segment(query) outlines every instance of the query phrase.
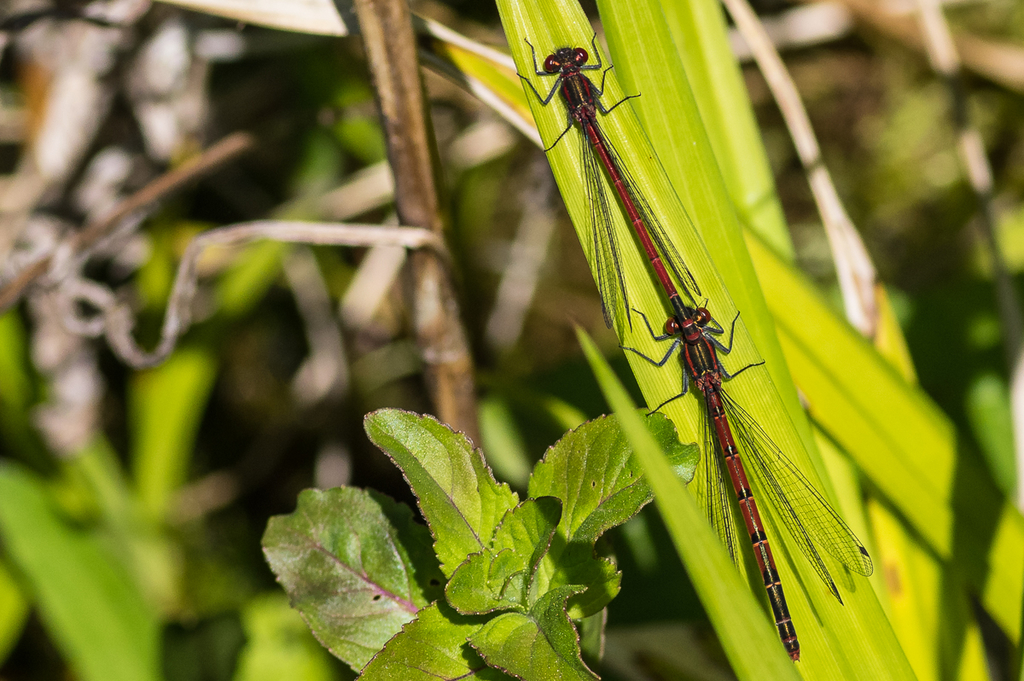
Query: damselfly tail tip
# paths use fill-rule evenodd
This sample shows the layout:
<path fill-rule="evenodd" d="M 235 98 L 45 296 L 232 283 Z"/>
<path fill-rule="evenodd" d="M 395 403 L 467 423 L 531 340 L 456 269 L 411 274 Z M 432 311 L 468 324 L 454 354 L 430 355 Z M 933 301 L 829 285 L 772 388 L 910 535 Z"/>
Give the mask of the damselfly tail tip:
<path fill-rule="evenodd" d="M 791 660 L 794 662 L 798 661 L 800 657 L 800 647 L 799 642 L 794 631 L 790 630 L 792 632 L 790 636 L 785 636 L 782 640 L 783 645 Z"/>

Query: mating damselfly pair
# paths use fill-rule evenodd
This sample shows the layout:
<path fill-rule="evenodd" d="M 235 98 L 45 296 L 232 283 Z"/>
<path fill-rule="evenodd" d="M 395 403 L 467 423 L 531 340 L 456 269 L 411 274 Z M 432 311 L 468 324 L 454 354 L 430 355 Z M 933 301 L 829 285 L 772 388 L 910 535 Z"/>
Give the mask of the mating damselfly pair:
<path fill-rule="evenodd" d="M 605 115 L 624 103 L 628 97 L 607 108 L 602 101 L 606 73 L 594 38 L 591 45 L 597 63 L 590 63 L 590 54 L 582 47 L 558 47 L 538 68 L 535 48 L 530 44 L 536 77 L 556 77 L 544 96 L 527 76 L 520 76 L 545 106 L 559 93 L 567 108 L 568 125 L 546 151 L 550 151 L 575 125 L 579 130 L 580 155 L 590 210 L 590 247 L 607 325 L 620 329 L 624 322 L 631 327 L 631 312 L 637 312 L 655 342 L 671 342 L 662 357 L 651 357 L 635 347 L 622 347 L 660 368 L 676 355 L 683 362 L 682 391 L 655 407 L 655 411 L 686 394 L 692 381 L 704 402 L 703 449 L 707 471 L 705 488 L 699 491 L 712 524 L 719 528 L 731 553 L 736 556 L 725 478 L 731 482 L 783 645 L 793 660 L 799 659 L 800 647 L 776 565 L 744 463 L 744 458 L 758 480 L 759 493 L 764 495 L 822 581 L 841 603 L 841 597 L 818 547 L 852 572 L 868 576 L 873 566 L 865 548 L 838 514 L 746 410 L 727 394 L 723 383 L 764 362 L 751 364 L 729 372 L 719 356 L 731 353 L 738 314 L 732 320 L 725 343 L 726 328 L 710 314 L 708 301 L 698 302 L 701 294 L 696 280 L 600 124 L 598 114 Z M 621 264 L 623 247 L 613 227 L 602 169 L 618 197 L 652 271 L 667 298 L 671 312 L 660 335 L 654 332 L 645 313 L 632 307 Z M 584 73 L 588 71 L 602 71 L 600 88 Z"/>

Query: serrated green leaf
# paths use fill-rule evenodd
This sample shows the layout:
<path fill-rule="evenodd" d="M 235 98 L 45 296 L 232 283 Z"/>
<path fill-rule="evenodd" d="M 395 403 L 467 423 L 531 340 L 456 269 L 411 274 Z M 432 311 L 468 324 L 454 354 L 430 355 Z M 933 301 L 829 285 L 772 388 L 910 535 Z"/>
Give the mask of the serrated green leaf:
<path fill-rule="evenodd" d="M 416 496 L 422 513 L 435 540 L 434 547 L 445 575 L 450 578 L 454 571 L 470 554 L 480 552 L 488 546 L 501 518 L 518 503 L 518 497 L 507 485 L 497 483 L 482 456 L 464 434 L 455 432 L 432 417 L 419 415 L 395 409 L 385 409 L 366 415 L 364 427 L 370 440 L 390 457 L 400 469 Z"/>
<path fill-rule="evenodd" d="M 512 608 L 525 611 L 532 601 L 531 594 L 535 571 L 540 561 L 547 552 L 561 515 L 561 501 L 554 497 L 542 497 L 524 501 L 506 515 L 497 529 L 492 545 L 482 552 L 470 556 L 454 573 L 445 590 L 448 602 L 462 614 L 483 614 Z"/>
<path fill-rule="evenodd" d="M 553 542 L 551 550 L 542 562 L 539 578 L 541 592 L 566 584 L 588 585 L 588 589 L 571 600 L 570 615 L 576 620 L 598 612 L 617 594 L 620 577 L 611 561 L 594 557 L 594 544 L 605 531 L 627 521 L 652 499 L 650 488 L 628 442 L 614 417 L 601 417 L 569 432 L 546 453 L 544 460 L 536 466 L 528 488 L 531 497 L 550 495 L 563 499 L 563 514 L 557 531 L 560 541 Z M 691 478 L 698 458 L 695 446 L 680 444 L 670 421 L 659 413 L 647 417 L 646 422 L 661 445 L 671 453 L 672 464 L 687 483 Z"/>
<path fill-rule="evenodd" d="M 320 642 L 335 655 L 357 669 L 366 664 L 380 648 L 433 599 L 439 596 L 443 579 L 430 546 L 430 538 L 426 528 L 414 521 L 411 509 L 378 494 L 352 488 L 337 488 L 325 491 L 307 490 L 301 493 L 295 513 L 271 518 L 263 538 L 264 553 L 277 578 Z"/>
<path fill-rule="evenodd" d="M 481 619 L 461 616 L 444 603 L 440 602 L 420 610 L 415 621 L 405 625 L 370 662 L 363 670 L 359 679 L 365 681 L 452 681 L 471 678 L 483 681 L 511 681 L 510 677 L 495 669 L 489 668 L 483 660 L 467 643 L 467 638 L 480 629 Z"/>
<path fill-rule="evenodd" d="M 563 586 L 543 594 L 528 614 L 515 612 L 502 614 L 488 621 L 480 630 L 469 637 L 470 642 L 489 664 L 525 681 L 572 680 L 592 680 L 598 678 L 583 662 L 580 656 L 579 637 L 566 611 L 566 601 L 581 589 L 577 586 Z"/>
<path fill-rule="evenodd" d="M 126 569 L 106 550 L 99 536 L 67 523 L 56 512 L 42 481 L 19 466 L 8 463 L 0 466 L 0 534 L 7 554 L 27 579 L 47 630 L 78 677 L 85 681 L 156 681 L 159 677 L 159 627 L 156 611 L 145 600 Z"/>

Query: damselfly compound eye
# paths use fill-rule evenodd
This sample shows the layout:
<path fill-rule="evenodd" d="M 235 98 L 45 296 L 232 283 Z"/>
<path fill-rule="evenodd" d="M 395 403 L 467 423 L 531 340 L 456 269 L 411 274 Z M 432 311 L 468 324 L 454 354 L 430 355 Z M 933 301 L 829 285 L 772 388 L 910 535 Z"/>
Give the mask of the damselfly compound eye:
<path fill-rule="evenodd" d="M 680 331 L 680 327 L 675 317 L 671 317 L 666 321 L 664 329 L 666 334 L 672 336 L 677 335 Z"/>
<path fill-rule="evenodd" d="M 701 307 L 696 309 L 696 320 L 699 326 L 704 326 L 711 321 L 711 316 L 709 312 L 706 308 Z"/>
<path fill-rule="evenodd" d="M 561 64 L 553 54 L 548 56 L 545 60 L 544 65 L 544 70 L 548 73 L 555 73 L 559 71 Z"/>
<path fill-rule="evenodd" d="M 589 57 L 588 53 L 582 48 L 575 48 L 573 56 L 575 62 L 577 66 L 585 64 L 588 61 Z"/>

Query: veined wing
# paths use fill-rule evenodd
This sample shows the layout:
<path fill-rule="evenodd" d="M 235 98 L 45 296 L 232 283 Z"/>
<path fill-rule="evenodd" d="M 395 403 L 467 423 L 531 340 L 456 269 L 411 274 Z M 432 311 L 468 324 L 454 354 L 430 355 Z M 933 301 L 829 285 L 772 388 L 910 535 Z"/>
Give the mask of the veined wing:
<path fill-rule="evenodd" d="M 664 227 L 652 209 L 644 194 L 637 190 L 638 184 L 612 144 L 608 143 L 609 152 L 625 181 L 627 190 L 640 214 L 659 253 L 682 289 L 681 294 L 689 298 L 692 305 L 696 306 L 695 298 L 701 297 L 700 288 L 677 248 L 666 232 Z M 692 229 L 692 222 L 684 208 L 684 216 Z"/>
<path fill-rule="evenodd" d="M 704 484 L 697 487 L 697 496 L 698 502 L 706 512 L 709 524 L 718 532 L 720 539 L 728 550 L 734 562 L 738 562 L 740 554 L 736 547 L 736 530 L 735 518 L 731 510 L 731 500 L 734 495 L 730 493 L 726 486 L 724 458 L 719 441 L 715 434 L 712 418 L 705 396 L 701 394 L 699 398 L 702 402 L 703 414 L 701 421 L 701 432 L 703 444 L 703 466 L 705 478 Z M 691 389 L 697 389 L 691 382 Z"/>
<path fill-rule="evenodd" d="M 854 573 L 867 576 L 873 572 L 872 562 L 865 548 L 845 522 L 823 497 L 743 408 L 723 392 L 722 397 L 742 456 L 759 475 L 759 489 L 771 498 L 775 510 L 818 575 L 841 603 L 842 599 L 834 582 L 818 551 L 818 546 Z"/>
<path fill-rule="evenodd" d="M 590 245 L 605 322 L 608 327 L 613 329 L 621 336 L 624 331 L 623 320 L 631 330 L 630 305 L 620 258 L 619 246 L 610 215 L 611 208 L 605 188 L 605 174 L 586 135 L 585 130 L 580 129 L 581 156 L 584 164 L 584 174 L 591 215 Z M 601 134 L 595 125 L 596 134 Z"/>

